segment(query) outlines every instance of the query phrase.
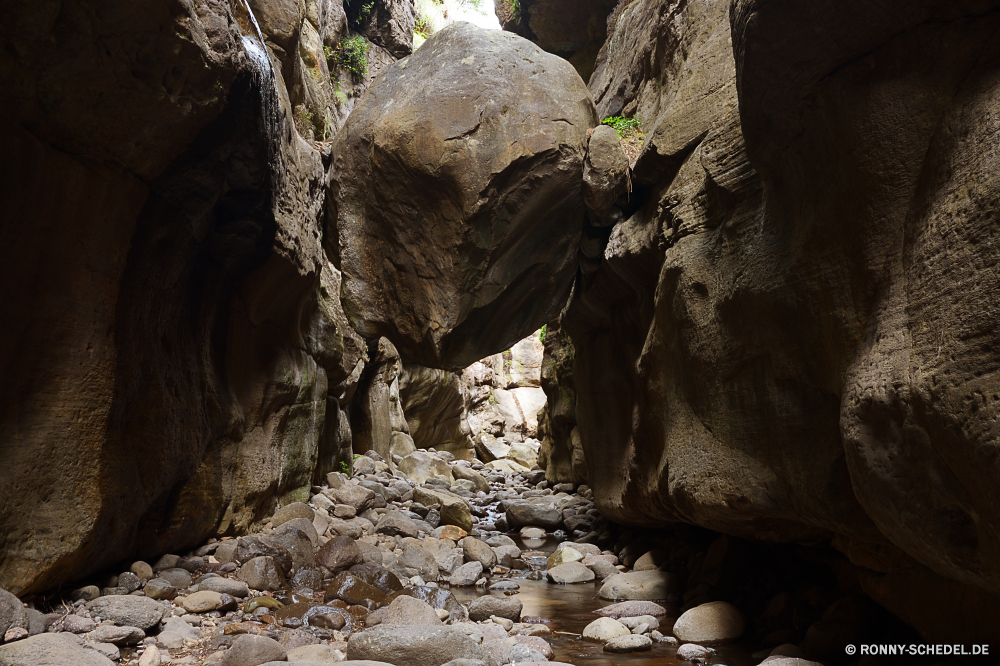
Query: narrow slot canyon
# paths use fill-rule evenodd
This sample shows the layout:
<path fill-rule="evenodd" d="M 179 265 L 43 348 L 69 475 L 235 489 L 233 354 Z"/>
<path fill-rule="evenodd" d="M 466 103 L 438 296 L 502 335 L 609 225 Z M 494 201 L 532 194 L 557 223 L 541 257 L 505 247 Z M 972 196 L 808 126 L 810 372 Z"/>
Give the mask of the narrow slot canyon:
<path fill-rule="evenodd" d="M 0 666 L 318 666 L 685 666 L 793 666 L 988 665 L 1000 655 L 1000 267 L 996 154 L 1000 3 L 988 0 L 851 3 L 840 0 L 254 0 L 0 0 L 1 221 L 0 430 Z"/>

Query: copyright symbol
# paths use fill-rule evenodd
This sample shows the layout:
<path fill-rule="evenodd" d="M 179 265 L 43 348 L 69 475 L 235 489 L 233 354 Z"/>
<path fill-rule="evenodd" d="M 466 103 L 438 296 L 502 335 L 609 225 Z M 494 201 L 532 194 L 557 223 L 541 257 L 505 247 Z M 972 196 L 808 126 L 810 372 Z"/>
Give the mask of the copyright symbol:
<path fill-rule="evenodd" d="M 849 644 L 845 647 L 845 651 L 847 655 L 853 655 L 856 653 L 856 649 L 855 645 L 851 644 Z"/>

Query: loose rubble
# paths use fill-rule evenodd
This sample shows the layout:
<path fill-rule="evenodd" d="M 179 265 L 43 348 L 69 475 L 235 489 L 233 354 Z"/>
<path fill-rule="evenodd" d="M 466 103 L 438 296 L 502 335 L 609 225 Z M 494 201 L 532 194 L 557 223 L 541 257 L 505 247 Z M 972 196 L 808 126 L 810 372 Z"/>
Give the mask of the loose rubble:
<path fill-rule="evenodd" d="M 208 666 L 257 666 L 274 663 L 457 666 L 544 663 L 553 658 L 551 618 L 526 617 L 518 594 L 524 581 L 544 581 L 553 586 L 590 585 L 599 598 L 594 619 L 574 639 L 609 654 L 656 650 L 692 663 L 716 663 L 714 646 L 745 636 L 748 624 L 740 608 L 714 597 L 722 589 L 704 581 L 720 579 L 729 543 L 721 536 L 703 552 L 692 549 L 698 538 L 667 537 L 653 543 L 600 517 L 589 487 L 547 483 L 543 470 L 507 471 L 506 466 L 454 459 L 453 454 L 428 449 L 386 461 L 373 452 L 356 458 L 351 475 L 331 472 L 306 501 L 280 506 L 258 534 L 210 541 L 189 554 L 165 554 L 154 563 L 132 562 L 123 572 L 83 583 L 63 598 L 27 604 L 0 590 L 0 663 L 19 665 L 54 663 L 141 666 L 200 664 Z M 775 594 L 756 624 L 771 632 L 758 658 L 808 664 L 808 653 L 790 641 L 803 639 L 803 633 L 784 629 L 792 598 Z M 865 610 L 849 597 L 831 605 L 818 626 Z M 559 541 L 553 551 L 534 550 L 552 539 Z M 820 641 L 814 626 L 802 646 Z M 519 446 L 510 446 L 510 453 L 529 463 Z M 830 603 L 811 592 L 817 604 Z M 586 524 L 570 519 L 586 515 Z"/>

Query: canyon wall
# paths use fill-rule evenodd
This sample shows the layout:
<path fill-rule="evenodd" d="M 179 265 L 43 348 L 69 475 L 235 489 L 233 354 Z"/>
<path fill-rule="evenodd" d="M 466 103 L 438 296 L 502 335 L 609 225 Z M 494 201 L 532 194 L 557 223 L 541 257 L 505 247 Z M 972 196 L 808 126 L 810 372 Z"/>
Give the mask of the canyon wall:
<path fill-rule="evenodd" d="M 562 323 L 576 352 L 569 386 L 576 394 L 575 420 L 599 509 L 617 521 L 650 525 L 679 520 L 736 535 L 775 541 L 830 542 L 846 554 L 861 588 L 930 637 L 979 639 L 1000 634 L 997 502 L 998 373 L 995 238 L 997 234 L 993 112 L 997 62 L 995 3 L 885 3 L 701 2 L 638 0 L 624 4 L 588 84 L 601 116 L 638 116 L 647 135 L 632 170 L 633 192 L 622 204 L 626 219 L 614 227 L 597 273 L 581 276 Z"/>
<path fill-rule="evenodd" d="M 0 586 L 19 594 L 55 587 L 132 556 L 149 558 L 199 543 L 209 535 L 247 531 L 279 503 L 306 496 L 315 470 L 336 463 L 345 435 L 339 418 L 365 344 L 346 324 L 340 304 L 340 275 L 327 261 L 321 245 L 324 168 L 321 145 L 304 141 L 293 126 L 293 105 L 281 71 L 296 69 L 275 54 L 323 58 L 320 46 L 301 35 L 325 24 L 327 42 L 346 32 L 336 21 L 321 21 L 331 8 L 306 2 L 286 23 L 269 16 L 262 35 L 245 4 L 107 1 L 4 3 L 0 76 L 5 83 L 0 136 L 8 166 L 1 181 L 5 325 L 0 330 L 4 381 L 0 409 Z"/>

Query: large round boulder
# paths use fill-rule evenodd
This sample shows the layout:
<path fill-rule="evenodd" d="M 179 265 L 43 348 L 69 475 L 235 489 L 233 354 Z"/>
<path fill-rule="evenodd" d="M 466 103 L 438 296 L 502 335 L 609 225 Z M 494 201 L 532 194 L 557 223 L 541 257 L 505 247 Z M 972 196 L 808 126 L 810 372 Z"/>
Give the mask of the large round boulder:
<path fill-rule="evenodd" d="M 365 338 L 389 337 L 405 358 L 430 367 L 459 368 L 508 347 L 557 315 L 566 302 L 575 273 L 584 214 L 582 183 L 588 129 L 598 123 L 595 108 L 582 80 L 570 64 L 515 35 L 458 22 L 433 35 L 415 54 L 390 66 L 360 100 L 333 144 L 334 165 L 330 172 L 325 241 L 328 254 L 343 271 L 342 299 L 352 324 Z"/>

